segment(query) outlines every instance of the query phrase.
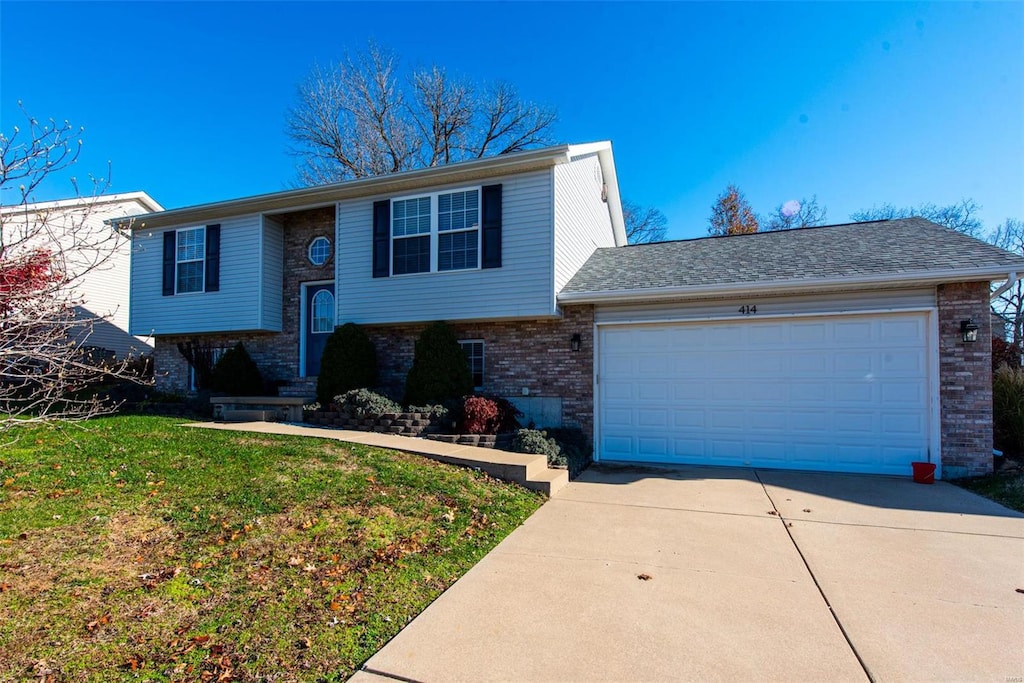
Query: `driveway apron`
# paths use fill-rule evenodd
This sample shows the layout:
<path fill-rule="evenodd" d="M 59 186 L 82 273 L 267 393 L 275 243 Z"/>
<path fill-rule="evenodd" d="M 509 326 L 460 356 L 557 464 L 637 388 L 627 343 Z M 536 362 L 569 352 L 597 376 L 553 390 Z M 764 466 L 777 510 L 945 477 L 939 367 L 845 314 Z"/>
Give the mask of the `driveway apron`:
<path fill-rule="evenodd" d="M 837 623 L 754 471 L 705 468 L 652 470 L 634 469 L 588 472 L 546 504 L 365 664 L 353 680 L 475 681 L 778 680 L 865 681 L 868 677 Z"/>

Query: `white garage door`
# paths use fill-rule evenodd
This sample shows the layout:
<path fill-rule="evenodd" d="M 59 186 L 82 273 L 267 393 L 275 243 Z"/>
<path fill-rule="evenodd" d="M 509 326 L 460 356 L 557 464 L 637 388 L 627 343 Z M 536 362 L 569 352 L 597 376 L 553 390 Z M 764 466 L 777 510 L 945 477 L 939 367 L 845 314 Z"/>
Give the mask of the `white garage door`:
<path fill-rule="evenodd" d="M 928 319 L 925 313 L 897 314 L 671 324 L 603 326 L 599 328 L 598 411 L 598 457 L 602 460 L 748 466 L 909 475 L 911 461 L 928 459 L 929 406 Z"/>

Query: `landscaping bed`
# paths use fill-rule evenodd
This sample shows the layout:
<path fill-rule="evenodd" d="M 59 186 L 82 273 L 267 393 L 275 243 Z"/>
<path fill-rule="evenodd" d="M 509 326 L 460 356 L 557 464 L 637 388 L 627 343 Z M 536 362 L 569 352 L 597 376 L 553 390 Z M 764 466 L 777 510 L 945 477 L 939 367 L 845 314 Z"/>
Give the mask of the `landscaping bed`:
<path fill-rule="evenodd" d="M 1016 459 L 1006 458 L 997 471 L 990 475 L 968 479 L 955 480 L 954 483 L 964 488 L 1017 511 L 1024 512 L 1024 459 Z"/>
<path fill-rule="evenodd" d="M 0 680 L 38 679 L 61 680 L 343 680 L 540 505 L 542 497 L 478 473 L 386 450 L 315 439 L 182 429 L 172 419 L 134 416 L 98 419 L 79 427 L 27 429 L 0 454 L 0 652 Z"/>

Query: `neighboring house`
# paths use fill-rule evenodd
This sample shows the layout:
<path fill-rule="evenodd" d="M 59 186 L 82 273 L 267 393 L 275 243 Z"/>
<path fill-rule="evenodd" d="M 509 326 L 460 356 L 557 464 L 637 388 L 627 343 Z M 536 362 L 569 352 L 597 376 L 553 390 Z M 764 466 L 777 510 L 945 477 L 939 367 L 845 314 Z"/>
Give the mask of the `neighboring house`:
<path fill-rule="evenodd" d="M 74 276 L 72 297 L 81 302 L 76 308 L 76 317 L 84 322 L 75 340 L 79 345 L 122 358 L 152 351 L 152 342 L 147 335 L 134 336 L 129 333 L 131 240 L 113 232 L 110 223 L 132 215 L 162 211 L 162 207 L 144 192 L 125 193 L 1 207 L 5 244 L 10 244 L 26 234 L 32 236 L 23 246 L 65 252 L 67 269 Z"/>
<path fill-rule="evenodd" d="M 610 143 L 554 147 L 392 175 L 173 210 L 135 218 L 131 332 L 154 337 L 159 386 L 176 392 L 189 389 L 189 369 L 176 344 L 193 340 L 220 349 L 242 340 L 266 376 L 283 383 L 282 392 L 311 396 L 323 342 L 336 325 L 352 321 L 364 327 L 376 344 L 384 386 L 400 395 L 417 336 L 430 321 L 446 320 L 457 330 L 481 391 L 511 398 L 540 426 L 574 425 L 593 435 L 597 460 L 758 466 L 907 475 L 912 461 L 934 461 L 948 476 L 989 471 L 992 465 L 989 284 L 1024 269 L 1024 259 L 919 218 L 627 247 Z M 962 341 L 961 323 L 979 327 L 977 342 Z"/>

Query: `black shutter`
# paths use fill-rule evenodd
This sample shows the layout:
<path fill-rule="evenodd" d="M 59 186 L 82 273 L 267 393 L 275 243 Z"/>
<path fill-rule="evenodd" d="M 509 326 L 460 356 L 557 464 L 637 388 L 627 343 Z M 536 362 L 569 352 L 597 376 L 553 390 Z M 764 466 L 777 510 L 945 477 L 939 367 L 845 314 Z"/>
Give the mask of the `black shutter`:
<path fill-rule="evenodd" d="M 502 260 L 502 185 L 483 186 L 482 191 L 482 268 L 500 268 Z"/>
<path fill-rule="evenodd" d="M 372 265 L 374 278 L 388 277 L 390 273 L 390 200 L 382 200 L 373 203 L 373 250 Z"/>
<path fill-rule="evenodd" d="M 205 292 L 211 292 L 219 291 L 219 271 L 220 249 L 220 224 L 206 226 L 205 275 Z"/>
<path fill-rule="evenodd" d="M 163 233 L 163 263 L 162 296 L 171 296 L 175 294 L 175 276 L 176 254 L 176 231 L 172 230 Z"/>

